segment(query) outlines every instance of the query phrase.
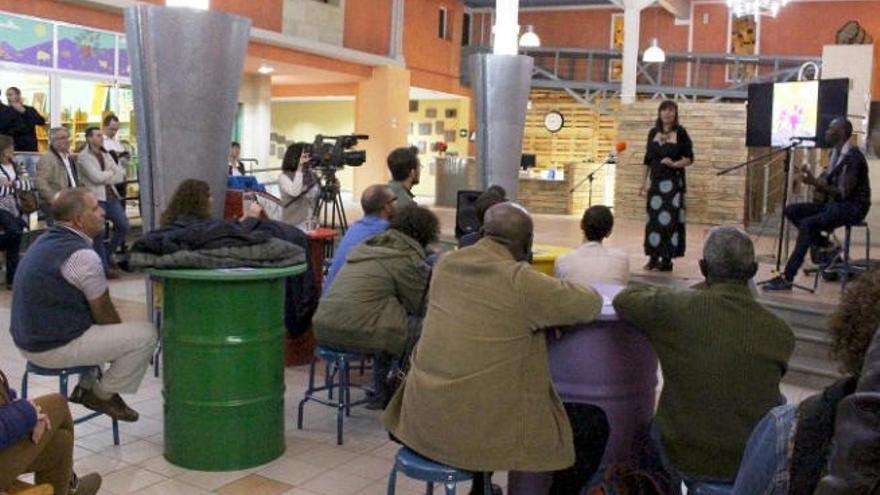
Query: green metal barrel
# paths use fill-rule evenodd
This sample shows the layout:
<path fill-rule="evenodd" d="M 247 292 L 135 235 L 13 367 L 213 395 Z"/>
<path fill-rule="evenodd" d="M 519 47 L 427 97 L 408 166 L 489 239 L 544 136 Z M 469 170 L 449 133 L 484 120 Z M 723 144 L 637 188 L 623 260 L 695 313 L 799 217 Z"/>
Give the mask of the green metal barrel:
<path fill-rule="evenodd" d="M 284 373 L 283 364 L 284 334 L 284 278 L 305 271 L 304 265 L 276 269 L 188 270 L 150 270 L 152 276 L 161 279 L 163 292 L 162 327 L 165 440 L 165 458 L 173 464 L 190 469 L 213 471 L 239 470 L 266 463 L 282 455 L 285 449 L 284 430 Z"/>

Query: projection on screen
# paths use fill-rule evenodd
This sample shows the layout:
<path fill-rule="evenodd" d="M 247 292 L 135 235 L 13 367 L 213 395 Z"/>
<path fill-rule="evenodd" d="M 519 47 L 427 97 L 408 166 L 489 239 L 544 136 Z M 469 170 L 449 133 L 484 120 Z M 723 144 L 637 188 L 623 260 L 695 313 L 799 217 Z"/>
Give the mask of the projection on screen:
<path fill-rule="evenodd" d="M 806 81 L 775 85 L 773 90 L 771 146 L 786 146 L 791 143 L 791 137 L 815 137 L 817 132 L 819 92 L 819 81 Z"/>

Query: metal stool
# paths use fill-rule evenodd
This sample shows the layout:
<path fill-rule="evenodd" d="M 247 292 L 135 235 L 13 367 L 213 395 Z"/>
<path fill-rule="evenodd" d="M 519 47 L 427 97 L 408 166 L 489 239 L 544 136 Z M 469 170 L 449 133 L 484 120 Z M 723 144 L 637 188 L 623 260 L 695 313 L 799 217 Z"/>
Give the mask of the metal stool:
<path fill-rule="evenodd" d="M 430 460 L 403 446 L 396 454 L 395 462 L 389 475 L 387 495 L 395 495 L 397 471 L 401 472 L 410 478 L 426 482 L 426 494 L 432 495 L 434 483 L 442 483 L 445 488 L 445 495 L 456 495 L 456 483 L 472 480 L 474 473 L 458 469 Z M 484 476 L 484 493 L 492 494 L 491 480 L 489 476 Z"/>
<path fill-rule="evenodd" d="M 855 273 L 862 273 L 870 269 L 870 229 L 866 221 L 863 221 L 858 223 L 844 226 L 845 230 L 844 241 L 842 251 L 837 255 L 821 266 L 815 272 L 815 277 L 813 287 L 814 292 L 818 285 L 819 277 L 824 273 L 836 273 L 841 280 L 841 291 L 844 291 L 851 275 Z M 865 250 L 866 262 L 865 266 L 852 266 L 850 263 L 850 258 L 851 236 L 852 228 L 865 228 L 866 237 Z"/>
<path fill-rule="evenodd" d="M 359 361 L 363 362 L 366 358 L 363 354 L 319 346 L 316 353 L 326 364 L 325 384 L 319 387 L 315 387 L 315 362 L 310 363 L 309 382 L 308 388 L 298 406 L 297 429 L 303 429 L 304 405 L 311 400 L 330 407 L 337 407 L 337 445 L 343 445 L 343 416 L 350 416 L 351 407 L 363 404 L 370 400 L 366 397 L 355 402 L 351 402 L 351 387 L 366 392 L 371 390 L 366 387 L 359 385 L 350 385 L 350 363 Z M 328 391 L 328 398 L 324 399 L 317 396 L 317 392 Z M 339 388 L 337 400 L 333 402 L 333 391 L 335 387 Z"/>
<path fill-rule="evenodd" d="M 28 378 L 29 374 L 41 376 L 57 376 L 59 379 L 59 392 L 66 400 L 69 396 L 68 391 L 68 378 L 73 375 L 80 375 L 88 373 L 96 373 L 99 378 L 102 372 L 102 368 L 97 365 L 71 367 L 54 369 L 41 367 L 28 361 L 22 378 L 21 393 L 23 399 L 27 399 L 28 389 Z M 112 430 L 114 445 L 120 445 L 118 422 L 116 419 L 111 417 L 112 423 Z M 74 419 L 74 424 L 78 424 L 95 418 L 104 415 L 104 413 L 97 412 L 93 412 L 79 418 Z"/>

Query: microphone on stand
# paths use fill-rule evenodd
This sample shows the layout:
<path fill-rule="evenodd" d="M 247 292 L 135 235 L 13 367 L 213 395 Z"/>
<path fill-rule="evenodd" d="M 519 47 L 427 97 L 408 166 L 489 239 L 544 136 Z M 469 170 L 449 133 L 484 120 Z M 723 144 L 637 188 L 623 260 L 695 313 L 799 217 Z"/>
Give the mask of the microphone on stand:
<path fill-rule="evenodd" d="M 572 193 L 580 187 L 584 182 L 589 181 L 590 185 L 590 198 L 589 202 L 591 206 L 592 187 L 592 183 L 594 179 L 594 175 L 606 165 L 609 164 L 616 164 L 616 159 L 619 154 L 627 149 L 627 144 L 624 142 L 617 142 L 614 150 L 610 152 L 605 160 L 596 168 L 587 175 L 587 177 L 582 180 L 569 190 L 569 193 Z"/>

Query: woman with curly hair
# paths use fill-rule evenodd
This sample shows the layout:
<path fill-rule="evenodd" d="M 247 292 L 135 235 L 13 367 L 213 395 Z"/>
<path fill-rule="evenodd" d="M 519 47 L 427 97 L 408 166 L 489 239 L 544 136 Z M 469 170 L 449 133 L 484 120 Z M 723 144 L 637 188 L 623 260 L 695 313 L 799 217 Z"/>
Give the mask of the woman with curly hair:
<path fill-rule="evenodd" d="M 212 199 L 210 193 L 210 187 L 205 181 L 194 179 L 185 179 L 178 187 L 173 194 L 171 200 L 166 208 L 162 213 L 160 220 L 160 226 L 164 227 L 173 223 L 181 217 L 188 217 L 195 220 L 203 220 L 211 217 L 211 213 Z"/>
<path fill-rule="evenodd" d="M 863 275 L 849 286 L 830 321 L 830 333 L 832 340 L 832 355 L 837 361 L 844 376 L 821 392 L 806 399 L 798 405 L 785 405 L 774 408 L 755 428 L 747 445 L 733 491 L 734 495 L 754 494 L 791 495 L 812 494 L 826 471 L 830 454 L 836 414 L 838 404 L 855 391 L 870 344 L 880 324 L 880 270 L 873 270 Z"/>

